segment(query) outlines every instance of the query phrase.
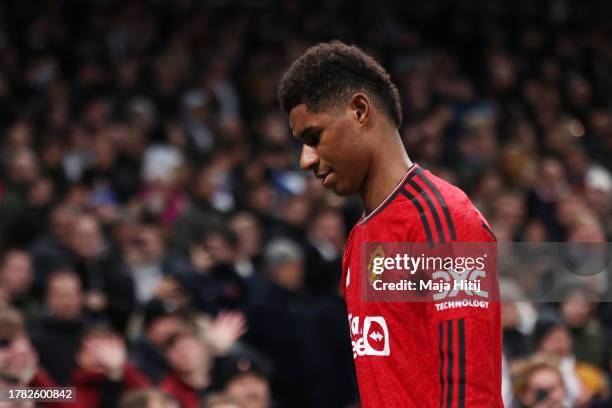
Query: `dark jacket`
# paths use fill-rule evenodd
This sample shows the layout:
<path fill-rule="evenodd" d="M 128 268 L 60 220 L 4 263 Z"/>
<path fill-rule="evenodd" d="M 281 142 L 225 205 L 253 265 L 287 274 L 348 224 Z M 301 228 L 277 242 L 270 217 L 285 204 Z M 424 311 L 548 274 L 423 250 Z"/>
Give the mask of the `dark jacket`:
<path fill-rule="evenodd" d="M 75 355 L 80 346 L 81 337 L 86 327 L 85 320 L 67 321 L 59 320 L 46 316 L 33 323 L 31 330 L 31 338 L 34 345 L 38 352 L 40 363 L 57 383 L 61 385 L 66 385 L 70 383 L 72 372 L 75 366 Z"/>

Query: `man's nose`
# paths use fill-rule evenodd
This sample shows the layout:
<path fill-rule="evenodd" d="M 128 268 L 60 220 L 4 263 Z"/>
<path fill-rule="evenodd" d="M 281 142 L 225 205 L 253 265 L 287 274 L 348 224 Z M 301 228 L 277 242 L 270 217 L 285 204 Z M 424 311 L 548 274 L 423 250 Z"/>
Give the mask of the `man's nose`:
<path fill-rule="evenodd" d="M 318 164 L 319 158 L 318 154 L 315 148 L 305 145 L 304 144 L 302 151 L 300 159 L 300 165 L 301 169 L 305 171 L 310 170 L 316 168 L 314 167 Z"/>

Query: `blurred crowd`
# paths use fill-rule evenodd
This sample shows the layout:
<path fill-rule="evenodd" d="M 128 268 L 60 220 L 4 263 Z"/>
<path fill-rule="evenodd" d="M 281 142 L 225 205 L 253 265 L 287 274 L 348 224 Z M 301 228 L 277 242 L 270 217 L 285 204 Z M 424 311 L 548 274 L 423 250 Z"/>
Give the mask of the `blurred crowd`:
<path fill-rule="evenodd" d="M 276 101 L 276 86 L 285 68 L 311 44 L 337 38 L 361 46 L 387 67 L 401 94 L 405 119 L 400 132 L 411 159 L 464 189 L 491 224 L 500 242 L 608 242 L 612 228 L 612 29 L 608 19 L 611 7 L 604 1 L 370 1 L 35 0 L 0 4 L 0 384 L 77 387 L 77 407 L 283 408 L 359 406 L 345 307 L 339 293 L 340 264 L 347 233 L 363 211 L 358 197 L 341 199 L 324 190 L 319 181 L 298 168 L 299 148 Z M 556 303 L 504 302 L 504 399 L 508 407 L 609 406 L 612 357 L 612 311 L 608 303 L 612 281 L 594 287 L 575 285 Z M 524 292 L 520 283 L 505 290 Z"/>

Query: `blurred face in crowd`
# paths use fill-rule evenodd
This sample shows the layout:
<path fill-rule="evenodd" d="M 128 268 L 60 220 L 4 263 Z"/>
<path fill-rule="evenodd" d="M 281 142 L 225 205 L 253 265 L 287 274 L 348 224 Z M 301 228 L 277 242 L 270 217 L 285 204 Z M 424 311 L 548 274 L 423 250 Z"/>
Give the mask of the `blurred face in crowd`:
<path fill-rule="evenodd" d="M 502 315 L 502 327 L 505 329 L 511 329 L 516 328 L 519 322 L 519 313 L 516 304 L 513 302 L 503 302 L 501 311 Z"/>
<path fill-rule="evenodd" d="M 561 314 L 566 324 L 572 328 L 580 328 L 586 326 L 590 319 L 592 309 L 587 297 L 586 294 L 577 291 L 571 294 L 561 305 Z"/>
<path fill-rule="evenodd" d="M 80 280 L 73 272 L 66 271 L 57 273 L 49 278 L 48 286 L 46 296 L 46 304 L 54 318 L 62 320 L 73 320 L 79 318 L 81 313 L 83 299 Z"/>
<path fill-rule="evenodd" d="M 224 238 L 222 234 L 215 233 L 210 235 L 206 238 L 205 245 L 211 256 L 214 263 L 220 263 L 233 262 L 235 255 L 235 250 L 229 242 Z"/>
<path fill-rule="evenodd" d="M 25 149 L 31 146 L 32 132 L 31 126 L 26 122 L 18 121 L 12 125 L 8 132 L 7 142 L 8 148 L 16 150 Z"/>
<path fill-rule="evenodd" d="M 94 151 L 96 163 L 96 167 L 103 169 L 107 169 L 111 168 L 116 158 L 116 149 L 113 143 L 109 138 L 103 134 L 96 138 L 94 145 Z"/>
<path fill-rule="evenodd" d="M 541 243 L 547 241 L 547 233 L 546 229 L 544 225 L 541 221 L 537 220 L 532 220 L 526 225 L 525 230 L 523 234 L 523 240 L 527 242 L 536 243 Z"/>
<path fill-rule="evenodd" d="M 299 228 L 304 227 L 308 223 L 308 219 L 311 212 L 311 204 L 307 196 L 294 196 L 289 199 L 284 209 L 284 213 L 283 217 L 286 222 L 290 224 Z"/>
<path fill-rule="evenodd" d="M 568 242 L 597 243 L 606 242 L 606 236 L 601 224 L 596 218 L 589 215 L 582 214 L 576 219 L 575 219 L 568 232 Z"/>
<path fill-rule="evenodd" d="M 527 407 L 534 408 L 560 408 L 564 407 L 563 402 L 565 398 L 565 390 L 561 376 L 559 372 L 551 367 L 543 367 L 533 371 L 529 377 L 525 391 L 519 397 L 520 401 Z"/>
<path fill-rule="evenodd" d="M 92 216 L 85 215 L 77 218 L 74 224 L 72 234 L 72 248 L 78 255 L 84 258 L 91 258 L 96 256 L 102 248 L 102 235 L 98 221 Z"/>
<path fill-rule="evenodd" d="M 33 152 L 27 149 L 22 149 L 16 152 L 15 152 L 10 163 L 9 174 L 13 183 L 20 185 L 27 185 L 35 181 L 38 176 L 38 165 L 36 157 Z"/>
<path fill-rule="evenodd" d="M 269 385 L 266 379 L 254 373 L 245 373 L 237 376 L 230 381 L 225 388 L 227 394 L 238 402 L 241 408 L 265 408 L 269 406 L 269 402 L 270 394 Z"/>
<path fill-rule="evenodd" d="M 18 383 L 24 384 L 23 379 L 26 379 L 33 375 L 36 368 L 36 353 L 29 339 L 24 332 L 20 331 L 11 336 L 0 338 L 0 383 L 10 378 L 18 381 Z"/>
<path fill-rule="evenodd" d="M 342 251 L 344 244 L 345 227 L 343 218 L 339 212 L 331 210 L 318 214 L 311 228 L 311 234 L 313 238 L 327 241 L 331 243 L 338 252 Z"/>
<path fill-rule="evenodd" d="M 147 337 L 151 343 L 159 347 L 161 347 L 169 338 L 171 336 L 181 330 L 183 326 L 181 318 L 175 315 L 165 315 L 154 320 L 147 329 L 146 332 Z"/>
<path fill-rule="evenodd" d="M 347 106 L 332 110 L 319 112 L 311 112 L 305 104 L 301 104 L 293 108 L 288 116 L 294 136 L 303 144 L 300 160 L 300 167 L 305 171 L 312 171 L 322 182 L 325 187 L 333 189 L 336 194 L 343 196 L 354 194 L 360 191 L 368 173 L 371 159 L 371 150 L 374 146 L 376 135 L 372 135 L 367 131 L 368 125 L 378 120 L 387 120 L 376 114 L 369 98 L 362 94 L 355 94 Z"/>
<path fill-rule="evenodd" d="M 558 326 L 553 329 L 542 339 L 539 347 L 539 351 L 544 354 L 560 358 L 562 358 L 570 356 L 572 351 L 572 339 L 567 329 L 563 326 Z"/>
<path fill-rule="evenodd" d="M 208 370 L 208 365 L 209 353 L 203 341 L 192 335 L 183 334 L 167 349 L 166 357 L 172 369 L 181 374 L 188 374 L 203 370 Z"/>
<path fill-rule="evenodd" d="M 69 243 L 71 236 L 71 226 L 75 218 L 74 213 L 68 207 L 64 206 L 57 206 L 51 214 L 51 219 L 50 221 L 52 234 L 62 242 L 66 244 Z"/>
<path fill-rule="evenodd" d="M 94 330 L 94 331 L 88 333 L 83 337 L 80 348 L 76 355 L 76 361 L 79 368 L 94 372 L 102 373 L 105 370 L 96 357 L 91 351 L 95 346 L 95 342 L 110 335 L 107 332 Z"/>
<path fill-rule="evenodd" d="M 158 227 L 151 225 L 143 225 L 138 230 L 135 238 L 132 243 L 140 252 L 142 261 L 147 262 L 157 261 L 163 254 L 164 250 L 164 244 L 161 231 Z"/>
<path fill-rule="evenodd" d="M 232 398 L 226 394 L 212 394 L 205 398 L 200 404 L 200 408 L 242 408 L 243 406 L 238 403 L 234 398 Z"/>
<path fill-rule="evenodd" d="M 231 227 L 238 237 L 241 254 L 251 257 L 259 253 L 260 251 L 262 240 L 262 234 L 260 225 L 255 217 L 247 213 L 239 214 L 232 218 L 231 223 Z"/>
<path fill-rule="evenodd" d="M 524 202 L 520 196 L 509 193 L 503 195 L 496 200 L 494 206 L 494 214 L 493 219 L 508 226 L 509 228 L 513 229 L 517 228 L 524 221 L 525 209 Z"/>
<path fill-rule="evenodd" d="M 12 251 L 6 254 L 0 273 L 0 287 L 11 294 L 18 294 L 27 292 L 33 280 L 30 255 L 26 252 L 20 251 Z"/>
<path fill-rule="evenodd" d="M 302 288 L 304 275 L 303 261 L 298 260 L 292 260 L 281 263 L 274 268 L 272 272 L 272 277 L 273 281 L 282 287 L 289 290 L 298 290 Z"/>

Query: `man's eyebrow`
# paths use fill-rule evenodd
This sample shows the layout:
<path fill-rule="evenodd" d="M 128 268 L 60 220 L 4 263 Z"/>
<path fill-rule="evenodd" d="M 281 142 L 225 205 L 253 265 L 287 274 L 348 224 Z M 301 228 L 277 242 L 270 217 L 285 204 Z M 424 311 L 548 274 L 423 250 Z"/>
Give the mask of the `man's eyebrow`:
<path fill-rule="evenodd" d="M 315 134 L 323 130 L 322 129 L 322 128 L 318 126 L 306 126 L 301 132 L 295 135 L 296 138 L 301 141 L 305 140 L 306 138 Z"/>

